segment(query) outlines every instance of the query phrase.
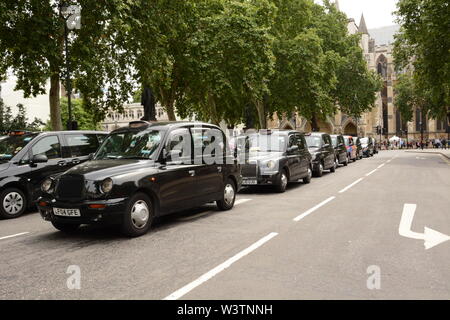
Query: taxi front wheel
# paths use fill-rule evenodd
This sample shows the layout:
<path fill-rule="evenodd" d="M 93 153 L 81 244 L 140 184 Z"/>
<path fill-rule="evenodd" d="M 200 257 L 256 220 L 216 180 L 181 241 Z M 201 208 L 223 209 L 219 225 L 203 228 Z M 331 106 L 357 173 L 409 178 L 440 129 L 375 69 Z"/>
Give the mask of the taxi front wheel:
<path fill-rule="evenodd" d="M 154 217 L 154 213 L 152 203 L 150 198 L 146 194 L 142 193 L 138 193 L 131 197 L 130 199 L 123 218 L 122 227 L 122 233 L 127 236 L 132 237 L 137 237 L 142 235 L 146 233 L 149 229 L 152 223 Z"/>
<path fill-rule="evenodd" d="M 232 209 L 234 205 L 236 196 L 236 187 L 234 181 L 231 179 L 227 179 L 223 189 L 223 196 L 221 200 L 216 201 L 217 206 L 220 210 L 224 211 Z"/>

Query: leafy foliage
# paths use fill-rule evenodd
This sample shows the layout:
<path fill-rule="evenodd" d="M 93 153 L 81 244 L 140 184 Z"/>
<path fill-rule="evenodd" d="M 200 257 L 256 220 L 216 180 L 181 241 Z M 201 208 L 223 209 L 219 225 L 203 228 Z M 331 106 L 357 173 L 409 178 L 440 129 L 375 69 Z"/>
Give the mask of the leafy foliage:
<path fill-rule="evenodd" d="M 450 7 L 447 0 L 399 0 L 397 7 L 398 9 L 396 13 L 399 18 L 398 21 L 401 25 L 400 34 L 396 37 L 394 49 L 395 64 L 400 69 L 407 69 L 412 65 L 414 70 L 413 74 L 415 86 L 419 87 L 427 95 L 429 104 L 428 108 L 432 117 L 445 118 L 450 101 L 450 43 L 448 39 L 450 27 Z"/>

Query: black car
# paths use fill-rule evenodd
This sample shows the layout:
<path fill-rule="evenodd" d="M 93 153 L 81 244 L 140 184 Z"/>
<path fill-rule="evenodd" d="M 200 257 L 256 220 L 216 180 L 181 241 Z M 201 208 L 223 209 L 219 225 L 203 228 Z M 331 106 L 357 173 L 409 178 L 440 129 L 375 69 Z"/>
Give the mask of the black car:
<path fill-rule="evenodd" d="M 69 232 L 76 230 L 82 224 L 106 223 L 121 225 L 123 233 L 129 236 L 140 236 L 147 232 L 155 217 L 198 206 L 214 201 L 220 210 L 230 210 L 234 205 L 236 194 L 241 185 L 240 167 L 230 150 L 224 134 L 219 127 L 205 123 L 185 122 L 149 123 L 144 121 L 137 121 L 110 133 L 91 161 L 76 166 L 62 174 L 48 179 L 41 185 L 45 194 L 38 200 L 38 208 L 44 220 L 51 221 L 54 227 L 62 231 Z"/>
<path fill-rule="evenodd" d="M 37 132 L 14 131 L 9 136 L 1 138 L 0 145 L 0 218 L 16 218 L 25 212 L 41 194 L 40 188 L 42 183 L 49 175 L 66 171 L 72 167 L 88 159 L 90 153 L 94 153 L 107 134 L 106 132 L 86 131 Z"/>
<path fill-rule="evenodd" d="M 336 160 L 335 158 L 336 164 L 336 165 L 343 164 L 341 165 L 347 166 L 349 162 L 349 158 L 347 152 L 347 150 L 344 138 L 342 135 L 331 135 L 332 143 L 335 150 Z"/>
<path fill-rule="evenodd" d="M 311 182 L 312 171 L 311 155 L 308 150 L 305 139 L 302 134 L 296 131 L 280 130 L 275 131 L 267 130 L 262 130 L 258 133 L 254 133 L 244 136 L 238 138 L 238 145 L 245 144 L 240 149 L 245 151 L 245 161 L 242 165 L 243 186 L 265 185 L 274 186 L 278 192 L 284 192 L 289 182 L 299 181 L 301 178 L 305 184 Z"/>
<path fill-rule="evenodd" d="M 330 170 L 330 172 L 335 172 L 336 166 L 335 157 L 335 152 L 330 135 L 326 133 L 312 132 L 314 133 L 305 134 L 305 138 L 310 152 L 312 154 L 313 166 L 313 174 L 317 177 L 321 177 L 324 170 Z"/>
<path fill-rule="evenodd" d="M 360 160 L 361 159 L 363 158 L 363 150 L 361 142 L 359 137 L 353 137 L 353 140 L 354 146 L 356 149 L 356 159 Z"/>
<path fill-rule="evenodd" d="M 373 143 L 372 138 L 366 137 L 362 137 L 364 138 L 360 138 L 361 145 L 362 149 L 363 155 L 367 157 L 372 157 L 374 154 L 374 147 Z"/>

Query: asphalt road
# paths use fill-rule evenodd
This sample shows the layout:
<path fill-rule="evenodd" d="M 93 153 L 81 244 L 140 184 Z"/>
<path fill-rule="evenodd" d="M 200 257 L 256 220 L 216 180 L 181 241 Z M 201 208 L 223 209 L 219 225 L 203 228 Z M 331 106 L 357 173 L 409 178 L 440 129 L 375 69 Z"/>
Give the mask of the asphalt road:
<path fill-rule="evenodd" d="M 403 151 L 383 151 L 374 157 L 352 163 L 305 185 L 301 183 L 290 186 L 286 193 L 278 194 L 268 190 L 244 190 L 237 198 L 238 203 L 232 211 L 220 212 L 209 206 L 171 216 L 158 221 L 147 235 L 134 239 L 123 238 L 115 228 L 83 227 L 75 235 L 66 235 L 56 230 L 33 212 L 18 219 L 0 221 L 0 299 L 303 299 L 450 299 L 450 240 L 426 250 L 423 241 L 424 226 L 450 236 L 450 161 L 436 154 L 407 153 Z M 416 204 L 411 226 L 403 228 L 417 238 L 399 235 L 399 226 L 405 204 Z M 68 289 L 68 266 L 79 266 L 81 289 Z"/>

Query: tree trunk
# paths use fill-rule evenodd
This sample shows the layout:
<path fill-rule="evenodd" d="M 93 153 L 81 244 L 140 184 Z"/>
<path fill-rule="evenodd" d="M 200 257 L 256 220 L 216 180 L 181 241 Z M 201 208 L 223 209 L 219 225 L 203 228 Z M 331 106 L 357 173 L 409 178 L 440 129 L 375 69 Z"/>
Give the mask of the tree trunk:
<path fill-rule="evenodd" d="M 50 112 L 51 126 L 53 131 L 59 131 L 63 130 L 62 122 L 61 117 L 60 94 L 60 79 L 58 74 L 54 73 L 50 79 L 50 92 L 49 96 Z"/>
<path fill-rule="evenodd" d="M 311 126 L 312 132 L 318 132 L 320 131 L 320 127 L 319 127 L 317 119 L 317 116 L 314 112 L 312 115 L 311 122 Z"/>
<path fill-rule="evenodd" d="M 172 99 L 166 106 L 166 110 L 168 115 L 169 121 L 176 121 L 176 117 L 174 109 L 174 102 Z"/>
<path fill-rule="evenodd" d="M 256 104 L 256 106 L 258 114 L 259 125 L 260 129 L 266 129 L 267 127 L 267 120 L 266 116 L 264 103 L 261 101 L 257 101 Z"/>

